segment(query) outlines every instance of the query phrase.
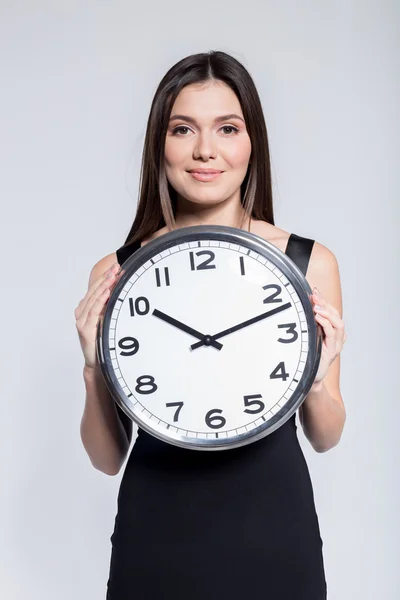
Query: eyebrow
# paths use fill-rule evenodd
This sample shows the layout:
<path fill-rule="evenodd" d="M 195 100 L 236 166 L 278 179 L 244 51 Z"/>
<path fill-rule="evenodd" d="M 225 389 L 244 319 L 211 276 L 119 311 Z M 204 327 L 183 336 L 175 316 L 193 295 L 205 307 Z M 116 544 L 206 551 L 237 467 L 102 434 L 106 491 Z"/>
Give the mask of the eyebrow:
<path fill-rule="evenodd" d="M 241 120 L 244 124 L 244 119 L 238 115 L 233 113 L 231 114 L 223 115 L 215 118 L 213 122 L 217 123 L 225 121 L 235 118 Z M 195 125 L 197 124 L 195 119 L 189 116 L 177 114 L 175 115 L 174 115 L 170 118 L 170 122 L 174 120 L 181 120 L 189 122 Z"/>

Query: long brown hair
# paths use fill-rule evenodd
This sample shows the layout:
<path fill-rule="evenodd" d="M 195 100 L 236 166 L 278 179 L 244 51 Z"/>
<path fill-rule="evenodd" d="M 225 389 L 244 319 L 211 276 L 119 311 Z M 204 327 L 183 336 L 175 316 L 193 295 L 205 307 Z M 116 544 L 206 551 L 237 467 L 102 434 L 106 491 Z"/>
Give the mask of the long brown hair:
<path fill-rule="evenodd" d="M 205 53 L 193 54 L 181 60 L 169 69 L 159 84 L 153 99 L 147 124 L 141 165 L 139 189 L 139 199 L 135 218 L 124 245 L 143 240 L 166 225 L 171 230 L 175 229 L 176 193 L 167 180 L 164 163 L 164 145 L 170 116 L 173 105 L 180 91 L 189 84 L 202 83 L 212 80 L 224 81 L 235 93 L 240 103 L 252 147 L 251 158 L 246 175 L 241 185 L 241 202 L 246 215 L 274 224 L 270 158 L 267 131 L 260 99 L 254 83 L 246 68 L 235 58 L 222 51 L 210 51 Z"/>

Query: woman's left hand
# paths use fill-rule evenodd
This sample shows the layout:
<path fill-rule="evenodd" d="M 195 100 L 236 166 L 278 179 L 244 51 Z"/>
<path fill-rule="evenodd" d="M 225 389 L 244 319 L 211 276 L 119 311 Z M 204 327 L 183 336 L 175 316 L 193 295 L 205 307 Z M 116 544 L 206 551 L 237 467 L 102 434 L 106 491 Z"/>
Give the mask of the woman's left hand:
<path fill-rule="evenodd" d="M 315 314 L 315 320 L 321 325 L 323 338 L 321 352 L 321 357 L 318 370 L 313 383 L 317 383 L 323 380 L 327 373 L 330 366 L 341 351 L 347 338 L 345 331 L 344 323 L 338 311 L 332 304 L 328 303 L 318 290 L 314 288 L 311 297 Z"/>

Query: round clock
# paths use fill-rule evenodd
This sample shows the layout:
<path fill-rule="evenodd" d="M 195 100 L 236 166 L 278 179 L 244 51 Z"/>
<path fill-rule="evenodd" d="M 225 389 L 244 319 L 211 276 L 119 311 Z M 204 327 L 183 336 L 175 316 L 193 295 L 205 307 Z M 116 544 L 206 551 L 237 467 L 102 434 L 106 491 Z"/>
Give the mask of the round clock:
<path fill-rule="evenodd" d="M 224 450 L 251 443 L 269 434 L 285 423 L 303 402 L 314 380 L 320 360 L 322 333 L 315 320 L 310 297 L 312 291 L 302 272 L 290 258 L 272 244 L 252 233 L 231 227 L 212 225 L 180 228 L 154 239 L 138 249 L 124 262 L 121 276 L 111 294 L 98 326 L 97 353 L 102 372 L 110 392 L 121 409 L 141 428 L 159 439 L 178 446 L 199 450 Z"/>

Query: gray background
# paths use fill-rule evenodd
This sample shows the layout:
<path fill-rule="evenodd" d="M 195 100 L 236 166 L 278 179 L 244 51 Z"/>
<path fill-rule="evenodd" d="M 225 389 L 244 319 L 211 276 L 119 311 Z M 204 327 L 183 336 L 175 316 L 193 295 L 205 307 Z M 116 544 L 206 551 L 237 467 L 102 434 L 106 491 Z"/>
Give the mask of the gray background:
<path fill-rule="evenodd" d="M 254 78 L 263 103 L 271 147 L 277 226 L 317 240 L 335 252 L 340 268 L 348 340 L 342 354 L 341 389 L 348 416 L 340 445 L 325 454 L 315 454 L 299 427 L 298 432 L 311 472 L 323 541 L 329 600 L 396 600 L 400 596 L 398 575 L 399 503 L 398 466 L 398 299 L 399 79 L 399 2 L 365 0 L 245 2 L 166 2 L 138 4 L 131 1 L 1 2 L 0 6 L 1 107 L 1 189 L 2 309 L 0 451 L 2 485 L 0 495 L 1 533 L 0 579 L 3 597 L 9 600 L 95 600 L 104 599 L 120 475 L 111 478 L 93 469 L 80 441 L 79 427 L 84 405 L 83 360 L 75 328 L 74 309 L 85 294 L 90 270 L 96 261 L 122 245 L 135 213 L 140 156 L 150 103 L 159 81 L 169 67 L 187 54 L 214 49 L 225 50 L 243 62 Z"/>

